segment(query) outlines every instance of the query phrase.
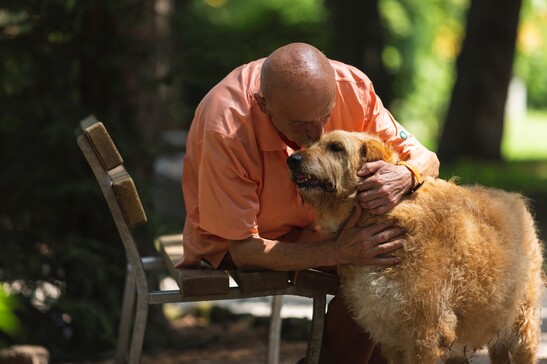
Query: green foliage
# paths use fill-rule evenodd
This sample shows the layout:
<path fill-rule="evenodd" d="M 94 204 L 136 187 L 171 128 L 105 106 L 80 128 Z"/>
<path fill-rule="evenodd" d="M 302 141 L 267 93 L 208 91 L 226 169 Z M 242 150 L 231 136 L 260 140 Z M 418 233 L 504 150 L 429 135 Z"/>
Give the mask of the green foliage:
<path fill-rule="evenodd" d="M 449 101 L 451 88 L 454 81 L 454 64 L 459 48 L 463 30 L 462 25 L 468 1 L 462 0 L 444 1 L 440 0 L 421 2 L 410 0 L 379 0 L 379 7 L 382 18 L 387 29 L 386 44 L 383 54 L 384 64 L 396 75 L 394 85 L 395 99 L 390 108 L 396 118 L 415 134 L 429 147 L 434 149 L 440 122 Z"/>
<path fill-rule="evenodd" d="M 531 108 L 540 109 L 547 109 L 547 60 L 545 56 L 547 53 L 547 3 L 535 0 L 524 1 L 519 29 L 519 35 L 517 45 L 517 54 L 515 62 L 515 74 L 523 78 L 527 86 L 528 100 L 528 104 Z"/>
<path fill-rule="evenodd" d="M 319 1 L 309 0 L 294 1 L 290 0 L 271 0 L 265 1 L 243 0 L 232 1 L 222 0 L 191 0 L 187 5 L 176 8 L 176 13 L 173 19 L 174 47 L 173 60 L 173 77 L 191 112 L 183 117 L 188 125 L 191 120 L 193 111 L 203 96 L 233 69 L 240 65 L 267 55 L 280 46 L 292 42 L 300 41 L 312 44 L 323 50 L 327 45 L 327 30 L 325 26 L 326 15 L 325 10 Z"/>
<path fill-rule="evenodd" d="M 0 331 L 4 333 L 11 338 L 15 338 L 20 335 L 21 329 L 21 322 L 15 314 L 15 310 L 19 305 L 17 298 L 6 293 L 4 289 L 0 285 Z M 0 347 L 2 343 L 2 339 L 0 339 Z"/>
<path fill-rule="evenodd" d="M 390 108 L 396 118 L 415 134 L 430 148 L 436 149 L 437 134 L 441 126 L 450 100 L 452 87 L 455 81 L 454 65 L 465 35 L 466 15 L 470 0 L 453 0 L 447 1 L 437 0 L 421 2 L 413 0 L 379 0 L 379 9 L 387 31 L 383 59 L 386 66 L 396 75 L 394 84 L 395 100 Z M 547 6 L 545 2 L 534 0 L 524 0 L 519 31 L 515 64 L 515 74 L 523 78 L 527 87 L 528 103 L 530 107 L 539 109 L 547 107 L 547 60 L 544 56 L 547 52 Z"/>
<path fill-rule="evenodd" d="M 0 188 L 4 191 L 0 216 L 0 233 L 2 244 L 0 259 L 0 281 L 10 288 L 10 298 L 21 303 L 11 310 L 20 324 L 19 334 L 12 335 L 9 328 L 1 327 L 2 345 L 18 344 L 39 344 L 48 347 L 54 359 L 96 355 L 112 348 L 121 299 L 125 259 L 121 244 L 97 185 L 77 146 L 74 133 L 78 120 L 90 112 L 82 101 L 81 62 L 83 52 L 92 51 L 91 45 L 82 43 L 83 14 L 91 2 L 58 0 L 40 1 L 6 1 L 0 10 L 2 79 L 0 93 L 3 106 L 0 112 L 1 165 Z M 43 290 L 46 284 L 61 296 L 52 298 L 50 290 Z"/>

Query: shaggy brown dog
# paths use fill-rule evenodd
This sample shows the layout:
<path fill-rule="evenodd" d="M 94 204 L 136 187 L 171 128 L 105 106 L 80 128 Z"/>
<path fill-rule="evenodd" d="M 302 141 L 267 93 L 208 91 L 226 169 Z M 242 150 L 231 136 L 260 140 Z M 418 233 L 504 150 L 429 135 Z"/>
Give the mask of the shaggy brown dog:
<path fill-rule="evenodd" d="M 511 356 L 514 363 L 534 363 L 540 335 L 539 303 L 543 284 L 541 276 L 542 250 L 533 220 L 522 195 L 478 186 L 463 187 L 440 179 L 429 178 L 416 193 L 405 197 L 391 212 L 378 216 L 363 212 L 358 225 L 363 226 L 379 221 L 394 220 L 407 231 L 405 246 L 394 254 L 400 258 L 400 264 L 387 268 L 346 265 L 337 267 L 342 280 L 342 292 L 357 323 L 372 334 L 373 339 L 380 344 L 384 356 L 392 363 L 433 363 L 439 359 L 452 362 L 463 362 L 479 347 L 487 346 L 492 363 L 508 363 Z M 318 225 L 331 236 L 337 235 L 355 208 L 357 187 L 360 182 L 357 172 L 365 162 L 381 159 L 395 164 L 399 157 L 378 139 L 366 134 L 337 131 L 325 135 L 310 148 L 293 154 L 288 160 L 293 181 L 297 184 L 302 198 L 318 211 Z"/>

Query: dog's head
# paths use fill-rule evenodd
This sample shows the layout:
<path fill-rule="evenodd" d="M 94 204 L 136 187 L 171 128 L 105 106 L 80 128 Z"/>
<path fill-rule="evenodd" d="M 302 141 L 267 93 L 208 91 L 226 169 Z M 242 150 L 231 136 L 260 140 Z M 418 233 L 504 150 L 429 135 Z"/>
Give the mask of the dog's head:
<path fill-rule="evenodd" d="M 390 149 L 378 138 L 365 133 L 338 131 L 333 131 L 322 136 L 320 140 L 313 144 L 310 148 L 296 152 L 287 159 L 292 180 L 297 186 L 304 201 L 316 208 L 322 206 L 329 200 L 347 199 L 354 195 L 361 180 L 357 173 L 364 163 L 379 160 L 383 160 L 393 163 L 398 159 L 396 153 Z"/>

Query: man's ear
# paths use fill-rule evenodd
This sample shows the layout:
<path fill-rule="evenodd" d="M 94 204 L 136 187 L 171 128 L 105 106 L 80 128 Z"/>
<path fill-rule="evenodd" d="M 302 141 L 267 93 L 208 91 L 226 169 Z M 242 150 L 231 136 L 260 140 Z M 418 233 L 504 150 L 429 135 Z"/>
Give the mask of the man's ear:
<path fill-rule="evenodd" d="M 361 157 L 365 163 L 373 161 L 382 160 L 392 163 L 396 162 L 396 157 L 395 153 L 391 150 L 384 144 L 379 141 L 373 139 L 369 139 L 364 141 L 361 147 L 360 151 Z"/>
<path fill-rule="evenodd" d="M 267 110 L 266 103 L 266 99 L 262 96 L 257 93 L 255 93 L 254 96 L 258 104 L 261 111 L 266 114 L 269 114 Z"/>

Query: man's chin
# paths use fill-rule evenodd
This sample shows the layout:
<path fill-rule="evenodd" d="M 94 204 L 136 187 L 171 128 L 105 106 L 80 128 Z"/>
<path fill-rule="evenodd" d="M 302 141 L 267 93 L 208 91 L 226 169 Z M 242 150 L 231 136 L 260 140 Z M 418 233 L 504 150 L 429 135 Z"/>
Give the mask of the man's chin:
<path fill-rule="evenodd" d="M 317 140 L 313 140 L 312 138 L 293 138 L 287 137 L 290 141 L 303 148 L 308 148 Z"/>
<path fill-rule="evenodd" d="M 298 138 L 300 139 L 293 141 L 301 147 L 306 148 L 308 148 L 316 141 L 310 138 Z"/>

